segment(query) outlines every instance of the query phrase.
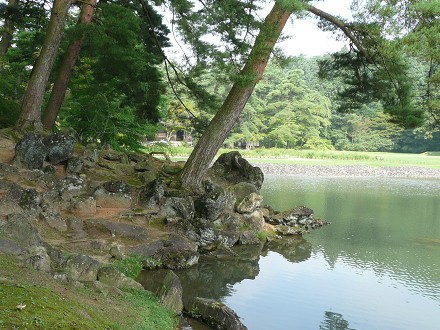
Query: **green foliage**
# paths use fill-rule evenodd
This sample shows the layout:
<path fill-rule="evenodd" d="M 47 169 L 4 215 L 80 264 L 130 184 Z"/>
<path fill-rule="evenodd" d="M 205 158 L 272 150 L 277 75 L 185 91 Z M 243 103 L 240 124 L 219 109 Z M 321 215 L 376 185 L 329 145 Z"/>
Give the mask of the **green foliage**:
<path fill-rule="evenodd" d="M 66 98 L 59 117 L 60 126 L 76 128 L 84 142 L 98 142 L 111 145 L 115 149 L 139 149 L 146 136 L 154 135 L 157 130 L 155 123 L 159 120 L 159 111 L 163 105 L 164 82 L 157 66 L 163 60 L 151 33 L 150 22 L 154 23 L 161 42 L 166 43 L 165 35 L 168 31 L 161 23 L 160 16 L 150 8 L 149 17 L 151 21 L 138 13 L 139 8 L 132 4 L 121 1 L 107 2 L 102 1 L 93 24 L 89 27 L 90 31 L 86 35 L 81 57 L 73 76 L 69 93 Z M 70 33 L 76 35 L 75 27 Z"/>
<path fill-rule="evenodd" d="M 135 279 L 138 276 L 142 269 L 142 263 L 145 258 L 141 256 L 137 256 L 135 255 L 122 259 L 113 261 L 113 265 L 125 275 L 128 277 Z"/>

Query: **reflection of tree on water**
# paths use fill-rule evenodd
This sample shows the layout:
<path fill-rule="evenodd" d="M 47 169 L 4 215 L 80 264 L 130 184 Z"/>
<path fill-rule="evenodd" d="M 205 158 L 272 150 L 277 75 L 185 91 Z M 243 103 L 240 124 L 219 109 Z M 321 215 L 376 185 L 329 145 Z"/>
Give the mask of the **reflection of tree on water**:
<path fill-rule="evenodd" d="M 184 303 L 191 297 L 200 297 L 218 300 L 231 294 L 231 289 L 232 285 L 245 279 L 254 279 L 260 271 L 258 262 L 261 250 L 261 246 L 243 246 L 233 250 L 239 255 L 234 257 L 222 258 L 216 258 L 212 257 L 206 258 L 201 258 L 196 266 L 186 270 L 175 271 L 179 277 L 183 288 Z"/>
<path fill-rule="evenodd" d="M 268 251 L 273 251 L 281 254 L 284 258 L 293 263 L 296 263 L 304 261 L 310 258 L 312 250 L 312 244 L 303 238 L 299 237 L 293 238 L 293 237 L 288 239 L 276 240 L 271 241 L 268 245 L 267 244 L 262 252 L 262 256 L 266 256 Z"/>
<path fill-rule="evenodd" d="M 264 247 L 262 251 L 260 246 L 241 246 L 233 249 L 237 256 L 225 258 L 204 258 L 200 260 L 198 265 L 186 270 L 176 271 L 176 273 L 179 277 L 183 288 L 184 304 L 191 297 L 198 297 L 209 298 L 219 300 L 232 294 L 233 285 L 246 279 L 255 279 L 260 271 L 259 264 L 260 254 L 265 256 L 268 251 L 273 251 L 281 254 L 288 260 L 292 262 L 301 262 L 311 257 L 312 245 L 303 238 L 275 240 Z"/>
<path fill-rule="evenodd" d="M 354 330 L 351 328 L 349 328 L 349 322 L 345 320 L 341 314 L 332 312 L 326 311 L 324 316 L 324 320 L 321 323 L 319 327 L 320 330 Z"/>

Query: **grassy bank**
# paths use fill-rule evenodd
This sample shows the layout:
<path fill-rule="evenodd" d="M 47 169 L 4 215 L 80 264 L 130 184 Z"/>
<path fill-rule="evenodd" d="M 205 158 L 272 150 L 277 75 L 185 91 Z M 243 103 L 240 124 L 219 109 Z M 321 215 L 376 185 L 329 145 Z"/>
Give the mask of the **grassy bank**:
<path fill-rule="evenodd" d="M 97 287 L 92 284 L 81 287 L 61 283 L 55 280 L 48 274 L 26 267 L 20 266 L 13 256 L 0 255 L 0 329 L 122 329 L 175 329 L 177 325 L 177 319 L 172 313 L 159 305 L 155 297 L 147 291 L 132 290 L 123 292 L 115 289 Z M 20 309 L 19 305 L 27 307 Z"/>
<path fill-rule="evenodd" d="M 326 151 L 279 149 L 275 148 L 269 149 L 260 148 L 262 149 L 244 150 L 238 150 L 245 158 L 250 159 L 256 163 L 260 162 L 273 163 L 296 164 L 342 165 L 358 165 L 381 166 L 419 166 L 433 168 L 440 168 L 440 152 L 416 154 L 393 153 L 377 152 L 363 152 L 341 151 L 330 150 Z M 169 147 L 166 151 L 176 159 L 183 159 L 191 154 L 192 148 L 186 147 Z M 220 149 L 219 154 L 230 151 L 230 149 Z"/>

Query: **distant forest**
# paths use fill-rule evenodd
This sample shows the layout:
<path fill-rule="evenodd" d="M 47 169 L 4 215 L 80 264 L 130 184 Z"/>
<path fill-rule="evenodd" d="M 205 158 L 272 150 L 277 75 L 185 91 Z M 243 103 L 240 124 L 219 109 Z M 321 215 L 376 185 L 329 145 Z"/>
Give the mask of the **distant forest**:
<path fill-rule="evenodd" d="M 203 66 L 189 67 L 184 61 L 175 63 L 164 57 L 162 50 L 170 46 L 169 40 L 171 27 L 164 24 L 157 8 L 152 5 L 134 1 L 99 1 L 91 22 L 80 21 L 80 7 L 70 7 L 65 29 L 42 102 L 42 117 L 49 113 L 54 85 L 63 67 L 63 62 L 74 42 L 81 42 L 80 52 L 61 106 L 49 128 L 56 130 L 71 127 L 75 129 L 84 143 L 93 142 L 109 144 L 116 148 L 140 148 L 145 141 L 153 139 L 157 131 L 165 131 L 168 138 L 174 133 L 197 140 L 220 106 L 234 80 L 234 70 L 218 63 L 226 62 L 226 53 L 209 53 L 215 59 Z M 383 53 L 396 49 L 407 71 L 405 85 L 395 87 L 403 92 L 397 96 L 404 98 L 422 115 L 415 125 L 402 125 L 384 103 L 385 88 L 375 90 L 367 86 L 355 86 L 362 79 L 354 79 L 355 72 L 346 69 L 343 61 L 350 61 L 350 49 L 342 49 L 338 54 L 311 58 L 274 56 L 249 99 L 239 120 L 223 145 L 232 148 L 289 148 L 322 150 L 329 149 L 363 151 L 423 152 L 440 150 L 439 113 L 439 81 L 438 66 L 440 49 L 422 38 L 434 38 L 438 28 L 432 6 L 418 8 L 424 15 L 418 24 L 423 27 L 408 37 L 382 49 Z M 20 116 L 23 96 L 49 25 L 50 11 L 45 1 L 25 1 L 9 0 L 0 4 L 1 31 L 0 58 L 0 128 L 13 126 Z M 381 76 L 372 71 L 366 75 L 378 85 Z M 369 90 L 363 94 L 356 94 L 354 87 Z M 229 58 L 240 55 L 229 52 Z M 389 65 L 386 70 L 394 69 Z"/>

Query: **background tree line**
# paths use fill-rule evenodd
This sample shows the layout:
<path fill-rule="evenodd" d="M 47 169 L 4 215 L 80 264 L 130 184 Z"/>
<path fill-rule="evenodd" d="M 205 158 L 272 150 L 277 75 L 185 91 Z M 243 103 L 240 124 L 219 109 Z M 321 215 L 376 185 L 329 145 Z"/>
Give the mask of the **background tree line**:
<path fill-rule="evenodd" d="M 153 136 L 158 129 L 187 131 L 197 138 L 218 109 L 220 100 L 225 98 L 237 72 L 250 48 L 250 41 L 236 37 L 255 30 L 261 25 L 255 14 L 257 7 L 250 1 L 206 2 L 206 11 L 194 9 L 189 1 L 100 1 L 83 1 L 68 7 L 64 33 L 42 99 L 42 118 L 48 117 L 58 76 L 66 76 L 62 67 L 72 45 L 81 42 L 70 80 L 53 119 L 56 129 L 74 127 L 84 142 L 108 143 L 117 148 L 139 148 L 142 141 Z M 356 1 L 353 6 L 357 26 L 354 30 L 373 51 L 370 56 L 394 59 L 386 67 L 395 77 L 401 74 L 398 97 L 418 110 L 415 115 L 405 113 L 404 120 L 412 120 L 417 129 L 404 129 L 392 106 L 394 95 L 382 95 L 391 88 L 383 70 L 377 66 L 367 68 L 369 59 L 359 62 L 359 53 L 346 49 L 333 56 L 281 59 L 270 65 L 248 101 L 243 112 L 225 142 L 226 146 L 247 148 L 256 146 L 289 148 L 419 152 L 429 150 L 439 150 L 439 83 L 438 65 L 440 58 L 438 46 L 440 35 L 438 20 L 439 1 L 368 1 L 366 6 L 356 8 Z M 11 0 L 1 3 L 0 80 L 0 127 L 11 127 L 19 120 L 24 94 L 49 26 L 51 1 Z M 169 45 L 168 37 L 172 26 L 164 25 L 157 4 L 173 9 L 181 35 L 197 56 L 196 64 L 187 68 L 184 75 L 168 66 L 164 70 L 163 63 L 168 61 L 161 50 Z M 224 36 L 221 50 L 203 41 L 202 33 L 212 33 Z M 223 19 L 241 11 L 246 13 L 226 24 Z M 86 8 L 93 9 L 89 22 L 81 17 Z M 400 22 L 405 22 L 405 35 L 396 37 Z M 390 38 L 385 41 L 377 36 L 385 27 Z M 322 19 L 322 28 L 337 31 Z M 185 68 L 186 63 L 174 63 L 175 67 Z M 367 93 L 359 92 L 359 86 Z"/>

